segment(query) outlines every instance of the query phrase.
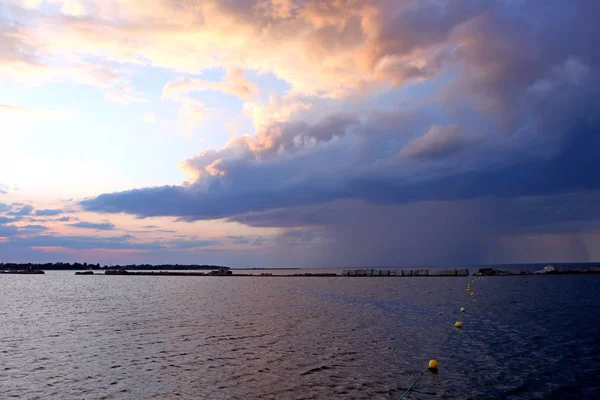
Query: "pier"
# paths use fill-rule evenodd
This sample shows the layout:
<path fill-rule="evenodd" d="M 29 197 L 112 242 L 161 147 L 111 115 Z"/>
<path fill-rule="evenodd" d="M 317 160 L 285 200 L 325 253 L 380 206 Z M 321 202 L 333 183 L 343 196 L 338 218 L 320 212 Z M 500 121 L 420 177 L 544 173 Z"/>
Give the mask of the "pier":
<path fill-rule="evenodd" d="M 469 270 L 465 268 L 463 269 L 430 270 L 428 269 L 362 269 L 342 270 L 342 276 L 359 277 L 384 277 L 382 276 L 391 277 L 423 277 L 427 276 L 436 277 L 443 277 L 460 276 L 462 277 L 469 276 Z"/>

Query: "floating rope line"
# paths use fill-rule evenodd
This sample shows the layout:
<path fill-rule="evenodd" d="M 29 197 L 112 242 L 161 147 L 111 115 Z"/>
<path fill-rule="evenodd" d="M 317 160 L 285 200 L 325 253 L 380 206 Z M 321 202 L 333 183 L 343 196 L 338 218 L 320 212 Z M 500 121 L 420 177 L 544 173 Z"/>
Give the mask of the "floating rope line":
<path fill-rule="evenodd" d="M 427 369 L 428 368 L 424 368 L 420 373 L 413 381 L 406 391 L 397 399 L 400 400 L 406 398 L 409 394 L 410 392 Z"/>
<path fill-rule="evenodd" d="M 429 369 L 427 366 L 418 374 L 412 382 L 407 389 L 397 400 L 401 400 L 407 398 L 410 393 L 420 379 L 423 375 Z M 434 362 L 438 354 L 454 332 L 450 332 L 443 341 L 438 348 L 433 354 Z M 473 279 L 472 282 L 467 285 L 467 290 L 471 296 L 474 296 L 474 292 L 471 291 L 471 284 L 480 279 Z M 462 327 L 462 322 L 456 322 L 454 331 Z M 460 311 L 465 313 L 465 308 L 461 307 Z M 437 360 L 434 365 L 437 367 Z M 432 369 L 437 370 L 437 368 L 431 368 Z"/>
<path fill-rule="evenodd" d="M 423 374 L 430 368 L 426 367 L 418 374 L 408 388 L 397 400 L 400 400 L 406 398 L 419 380 L 423 375 Z M 433 358 L 435 359 L 443 347 L 450 338 L 453 333 L 454 332 L 449 332 L 449 333 L 444 340 L 433 354 Z"/>

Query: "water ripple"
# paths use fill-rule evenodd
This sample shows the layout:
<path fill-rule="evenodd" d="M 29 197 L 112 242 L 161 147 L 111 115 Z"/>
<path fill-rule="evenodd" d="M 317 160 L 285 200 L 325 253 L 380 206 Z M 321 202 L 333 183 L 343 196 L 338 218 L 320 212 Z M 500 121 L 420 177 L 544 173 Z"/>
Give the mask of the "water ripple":
<path fill-rule="evenodd" d="M 224 279 L 172 277 L 99 277 L 92 279 L 73 276 L 71 272 L 52 272 L 38 276 L 0 275 L 2 314 L 0 353 L 0 389 L 3 398 L 48 399 L 166 399 L 170 398 L 251 399 L 392 399 L 404 392 L 449 331 L 452 335 L 439 353 L 440 373 L 424 375 L 411 394 L 411 399 L 600 399 L 600 312 L 595 304 L 600 277 L 516 277 L 482 280 L 475 300 L 468 298 L 463 288 L 470 279 L 352 278 L 256 278 Z M 464 324 L 463 331 L 455 331 L 452 325 L 459 315 Z M 464 315 L 457 310 L 464 305 L 469 309 Z"/>

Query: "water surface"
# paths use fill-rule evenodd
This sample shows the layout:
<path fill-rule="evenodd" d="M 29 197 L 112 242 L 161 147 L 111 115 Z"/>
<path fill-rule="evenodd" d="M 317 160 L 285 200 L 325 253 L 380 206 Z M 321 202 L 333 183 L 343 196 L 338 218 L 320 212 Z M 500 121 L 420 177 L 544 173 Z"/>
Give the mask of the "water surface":
<path fill-rule="evenodd" d="M 437 356 L 440 366 L 438 374 L 425 373 L 412 392 L 409 399 L 600 399 L 600 314 L 596 302 L 600 276 L 494 277 L 476 282 L 474 299 L 464 290 L 471 278 L 223 277 L 76 276 L 70 271 L 53 271 L 43 275 L 0 275 L 0 390 L 2 398 L 121 399 L 199 398 L 222 399 L 391 399 L 399 397 L 448 336 Z M 458 318 L 465 324 L 460 332 L 452 327 Z M 458 311 L 462 305 L 468 309 L 464 315 Z"/>

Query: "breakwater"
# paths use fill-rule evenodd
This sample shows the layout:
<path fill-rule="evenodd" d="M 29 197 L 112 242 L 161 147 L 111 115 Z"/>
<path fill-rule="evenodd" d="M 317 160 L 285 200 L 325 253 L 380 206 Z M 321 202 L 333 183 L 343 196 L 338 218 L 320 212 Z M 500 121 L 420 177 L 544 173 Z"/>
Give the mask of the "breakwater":
<path fill-rule="evenodd" d="M 159 271 L 138 271 L 116 270 L 108 270 L 103 273 L 95 273 L 92 271 L 76 272 L 75 275 L 120 275 L 143 276 L 220 276 L 243 277 L 410 277 L 436 277 L 469 276 L 469 269 L 455 269 L 431 271 L 427 269 L 362 269 L 342 270 L 341 274 L 335 273 L 311 273 L 281 274 L 266 272 L 258 274 L 246 274 L 236 273 L 232 270 L 224 268 L 206 273 L 202 272 Z"/>
<path fill-rule="evenodd" d="M 367 276 L 380 277 L 386 276 L 395 277 L 419 277 L 430 276 L 434 277 L 469 276 L 469 270 L 465 268 L 466 269 L 457 269 L 435 270 L 430 271 L 429 269 L 362 269 L 342 270 L 342 276 L 346 276 L 363 277 Z"/>

